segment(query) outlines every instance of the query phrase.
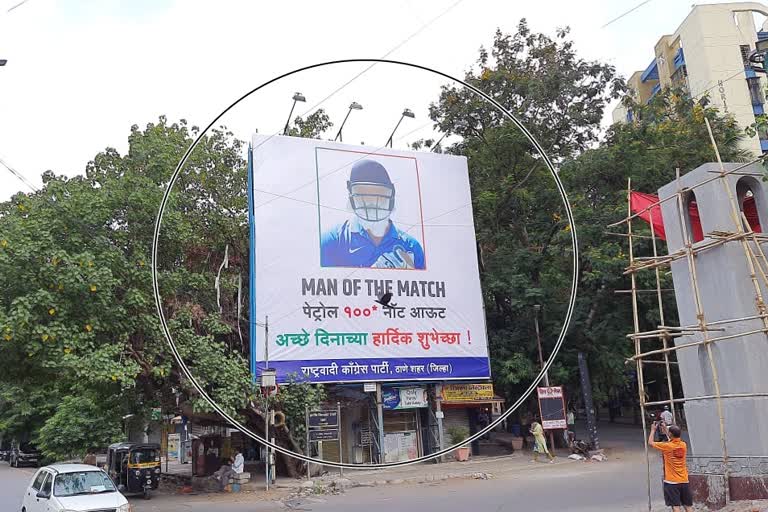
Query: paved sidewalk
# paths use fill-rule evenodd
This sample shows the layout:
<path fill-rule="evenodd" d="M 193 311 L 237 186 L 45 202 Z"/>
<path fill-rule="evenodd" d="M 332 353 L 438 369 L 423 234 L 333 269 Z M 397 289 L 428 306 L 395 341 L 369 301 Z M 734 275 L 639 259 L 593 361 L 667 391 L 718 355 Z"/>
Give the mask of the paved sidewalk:
<path fill-rule="evenodd" d="M 336 468 L 330 468 L 327 474 L 313 479 L 310 484 L 307 480 L 292 480 L 282 479 L 278 483 L 278 488 L 295 488 L 321 486 L 352 487 L 406 484 L 434 482 L 452 479 L 487 479 L 511 472 L 528 471 L 565 464 L 578 463 L 584 464 L 585 462 L 572 460 L 563 455 L 556 457 L 554 464 L 550 464 L 544 457 L 537 463 L 531 462 L 531 453 L 518 451 L 514 454 L 496 457 L 475 457 L 465 462 L 452 461 L 438 464 L 432 463 L 422 463 L 399 467 L 376 470 L 366 469 L 344 470 L 343 475 Z"/>

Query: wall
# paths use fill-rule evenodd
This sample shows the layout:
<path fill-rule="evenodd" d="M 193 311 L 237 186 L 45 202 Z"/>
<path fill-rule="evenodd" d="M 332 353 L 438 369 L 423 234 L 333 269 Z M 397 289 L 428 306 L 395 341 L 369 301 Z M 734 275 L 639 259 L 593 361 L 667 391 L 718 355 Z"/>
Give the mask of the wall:
<path fill-rule="evenodd" d="M 705 321 L 709 323 L 721 320 L 742 318 L 757 315 L 755 293 L 742 247 L 739 242 L 730 242 L 699 253 L 695 259 L 695 267 Z M 712 344 L 722 394 L 768 392 L 768 339 L 764 332 Z M 728 455 L 768 455 L 768 430 L 759 426 L 768 424 L 768 399 L 762 398 L 723 399 Z M 718 415 L 715 400 L 687 401 L 685 409 L 691 440 L 690 454 L 697 456 L 719 456 L 721 452 Z M 727 194 L 719 179 L 694 189 L 705 239 L 695 245 L 708 243 L 707 233 L 715 231 L 736 231 Z M 704 348 L 692 347 L 678 351 L 677 355 L 685 398 L 714 394 L 712 374 Z M 698 323 L 691 275 L 686 258 L 672 262 L 671 268 L 681 325 L 694 325 Z M 661 206 L 669 253 L 674 253 L 684 246 L 677 201 L 672 199 Z M 709 162 L 681 177 L 681 187 L 691 187 L 713 177 L 719 166 Z M 741 333 L 763 328 L 762 321 L 752 320 L 726 324 L 716 327 L 723 330 L 710 332 L 710 337 Z M 762 226 L 768 226 L 766 211 L 766 184 L 759 179 L 754 181 L 757 204 Z M 678 189 L 677 183 L 673 182 L 658 190 L 662 200 L 675 194 Z M 678 345 L 702 339 L 700 334 L 675 338 Z M 743 176 L 729 175 L 727 179 L 735 196 L 737 182 Z M 740 172 L 762 173 L 759 165 L 753 165 Z M 768 299 L 768 290 L 761 284 L 761 291 Z M 731 169 L 739 164 L 725 164 L 726 169 Z"/>

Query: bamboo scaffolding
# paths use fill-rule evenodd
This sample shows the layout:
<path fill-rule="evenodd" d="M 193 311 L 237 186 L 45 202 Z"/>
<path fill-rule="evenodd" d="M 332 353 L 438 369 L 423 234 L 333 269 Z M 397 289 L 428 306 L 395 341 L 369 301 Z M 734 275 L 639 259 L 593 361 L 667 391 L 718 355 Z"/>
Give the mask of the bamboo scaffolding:
<path fill-rule="evenodd" d="M 740 338 L 754 334 L 761 333 L 768 333 L 768 328 L 758 329 L 709 339 L 705 339 L 687 343 L 679 344 L 673 347 L 648 351 L 632 357 L 632 359 L 641 358 L 651 355 L 661 354 L 693 347 L 698 346 L 707 345 L 713 342 L 732 340 L 737 340 Z"/>
<path fill-rule="evenodd" d="M 720 395 L 720 399 L 729 398 L 741 398 L 764 397 L 768 397 L 768 392 L 756 392 L 752 393 L 742 393 L 726 394 Z M 692 401 L 711 400 L 717 399 L 717 395 L 707 395 L 705 396 L 678 398 L 672 399 L 676 403 L 683 403 Z M 646 402 L 646 405 L 660 405 L 668 403 L 667 399 L 662 401 L 650 402 Z"/>
<path fill-rule="evenodd" d="M 647 440 L 647 428 L 645 420 L 646 416 L 645 395 L 645 391 L 642 362 L 636 361 L 639 402 L 641 413 L 644 438 L 645 436 Z M 635 333 L 639 331 L 639 325 L 636 277 L 635 273 L 631 273 L 631 289 L 636 293 L 632 293 L 632 304 L 634 329 Z M 647 496 L 648 512 L 651 512 L 652 506 L 650 480 L 650 461 L 648 451 L 648 443 L 644 441 L 644 450 L 646 462 L 647 492 Z M 629 249 L 628 253 L 631 266 L 634 261 L 632 230 L 632 223 L 631 218 L 627 221 L 627 229 L 629 237 Z M 628 213 L 631 217 L 631 178 L 628 178 L 627 203 Z M 640 353 L 640 341 L 637 339 L 634 340 L 636 355 Z"/>
<path fill-rule="evenodd" d="M 730 478 L 729 457 L 723 405 L 723 399 L 768 397 L 768 392 L 734 393 L 722 394 L 712 344 L 741 339 L 754 334 L 768 334 L 768 308 L 765 303 L 760 282 L 768 288 L 768 259 L 761 244 L 768 242 L 768 234 L 755 233 L 743 213 L 726 177 L 730 175 L 763 176 L 759 173 L 738 171 L 764 159 L 767 155 L 725 171 L 709 121 L 704 119 L 720 171 L 707 171 L 717 175 L 689 187 L 681 187 L 680 170 L 676 170 L 677 189 L 675 193 L 652 204 L 633 214 L 631 210 L 631 179 L 627 182 L 627 217 L 607 227 L 611 228 L 626 224 L 627 234 L 607 231 L 605 234 L 627 238 L 629 263 L 623 274 L 631 277 L 631 290 L 615 290 L 616 294 L 631 293 L 634 332 L 626 336 L 634 342 L 635 354 L 626 361 L 636 363 L 639 402 L 643 421 L 643 433 L 647 439 L 646 412 L 648 406 L 669 405 L 673 417 L 677 417 L 675 405 L 695 401 L 715 400 L 719 422 L 721 450 L 726 484 L 724 488 L 726 504 L 730 502 L 729 482 Z M 698 254 L 731 242 L 741 245 L 754 291 L 757 314 L 740 318 L 707 321 L 700 291 L 696 260 Z M 683 213 L 688 211 L 684 196 L 696 189 L 719 179 L 727 195 L 735 231 L 714 231 L 706 234 L 706 240 L 693 244 Z M 697 321 L 697 325 L 681 326 L 666 326 L 662 293 L 675 290 L 661 288 L 660 269 L 682 259 L 686 259 Z M 668 358 L 670 353 L 689 348 L 705 346 L 715 394 L 703 396 L 676 398 L 673 393 L 671 367 L 679 363 Z M 655 228 L 650 221 L 650 236 L 632 233 L 632 220 L 671 200 L 676 201 L 676 211 L 684 244 L 683 248 L 671 254 L 660 256 L 657 251 Z M 643 366 L 648 365 L 664 365 L 667 384 L 667 400 L 647 401 Z M 641 332 L 639 326 L 638 293 L 657 293 L 660 324 L 655 330 Z M 714 336 L 710 333 L 727 330 L 719 326 L 759 319 L 763 328 Z M 655 290 L 637 289 L 636 274 L 646 270 L 653 270 L 655 274 Z M 634 238 L 651 239 L 653 257 L 634 257 Z M 650 463 L 647 442 L 645 447 L 648 494 L 648 510 L 651 511 L 650 474 Z M 641 342 L 654 339 L 662 341 L 662 349 L 641 351 Z M 700 335 L 700 340 L 670 345 L 669 341 L 676 338 Z M 648 358 L 655 355 L 663 355 L 663 360 Z"/>

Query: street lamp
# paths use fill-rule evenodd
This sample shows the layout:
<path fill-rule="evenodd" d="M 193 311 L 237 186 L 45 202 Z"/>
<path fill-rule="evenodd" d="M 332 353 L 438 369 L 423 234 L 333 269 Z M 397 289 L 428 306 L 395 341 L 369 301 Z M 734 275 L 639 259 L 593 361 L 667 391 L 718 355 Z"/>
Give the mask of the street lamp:
<path fill-rule="evenodd" d="M 403 118 L 408 117 L 413 119 L 415 116 L 413 112 L 410 109 L 406 108 L 403 111 L 399 120 L 390 136 L 385 145 L 386 146 L 392 147 L 393 137 L 395 133 L 403 119 Z"/>
<path fill-rule="evenodd" d="M 306 98 L 300 92 L 296 92 L 293 96 L 293 104 L 284 128 L 283 135 L 288 135 L 289 125 L 295 106 L 297 102 L 306 102 Z"/>
<path fill-rule="evenodd" d="M 0 67 L 5 66 L 7 64 L 7 60 L 5 59 L 0 59 Z"/>
<path fill-rule="evenodd" d="M 333 141 L 338 140 L 343 142 L 342 136 L 342 130 L 352 110 L 361 110 L 364 108 L 358 103 L 353 101 L 349 106 L 348 112 L 345 117 Z"/>

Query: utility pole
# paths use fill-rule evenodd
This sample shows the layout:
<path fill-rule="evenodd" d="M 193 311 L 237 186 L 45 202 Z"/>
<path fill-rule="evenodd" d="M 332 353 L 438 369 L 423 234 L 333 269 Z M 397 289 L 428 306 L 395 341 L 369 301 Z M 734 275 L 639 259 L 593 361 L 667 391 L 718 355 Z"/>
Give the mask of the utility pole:
<path fill-rule="evenodd" d="M 540 365 L 543 370 L 544 364 L 542 347 L 538 317 L 541 309 L 541 305 L 534 305 L 534 319 L 537 342 Z M 554 435 L 552 430 L 548 430 L 550 446 L 553 451 L 555 447 L 554 442 Z M 548 376 L 548 372 L 544 372 L 543 379 L 545 387 L 550 387 Z M 544 418 L 541 418 L 542 424 L 543 425 Z"/>
<path fill-rule="evenodd" d="M 586 362 L 583 352 L 578 352 L 578 362 L 580 373 L 580 379 L 587 418 L 587 426 L 590 442 L 594 450 L 599 450 L 599 444 L 591 386 L 588 368 Z"/>

